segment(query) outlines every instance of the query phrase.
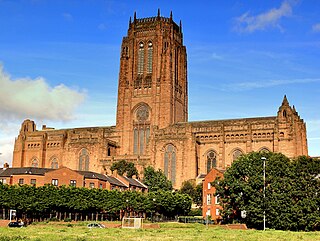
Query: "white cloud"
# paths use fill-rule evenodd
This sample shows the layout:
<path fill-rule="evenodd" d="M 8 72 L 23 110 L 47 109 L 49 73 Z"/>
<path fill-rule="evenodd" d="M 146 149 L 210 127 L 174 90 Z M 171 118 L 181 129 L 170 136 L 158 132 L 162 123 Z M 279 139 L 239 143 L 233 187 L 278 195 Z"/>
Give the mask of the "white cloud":
<path fill-rule="evenodd" d="M 268 28 L 274 28 L 276 27 L 282 30 L 282 28 L 279 23 L 279 22 L 281 18 L 290 16 L 292 13 L 292 8 L 291 4 L 287 1 L 284 1 L 279 8 L 274 8 L 255 16 L 250 15 L 249 12 L 245 13 L 236 19 L 236 25 L 234 26 L 234 30 L 238 32 L 246 32 L 250 33 L 259 30 L 264 30 Z"/>
<path fill-rule="evenodd" d="M 312 27 L 312 31 L 317 33 L 320 32 L 320 23 L 316 23 L 318 24 L 314 24 Z"/>
<path fill-rule="evenodd" d="M 71 89 L 62 84 L 54 87 L 51 87 L 47 84 L 45 79 L 41 77 L 35 79 L 25 78 L 21 78 L 13 80 L 11 78 L 8 74 L 4 72 L 2 67 L 0 64 L 0 121 L 4 123 L 4 120 L 13 120 L 29 118 L 47 120 L 59 120 L 66 121 L 73 118 L 73 113 L 78 105 L 84 100 L 85 94 L 76 90 Z"/>
<path fill-rule="evenodd" d="M 9 163 L 11 167 L 12 160 L 11 162 L 12 158 L 14 143 L 14 138 L 1 138 L 0 141 L 0 168 L 3 167 L 4 162 L 5 163 Z"/>
<path fill-rule="evenodd" d="M 315 79 L 309 78 L 311 79 L 308 78 L 304 79 L 298 79 L 278 80 L 267 80 L 261 81 L 251 82 L 231 83 L 233 84 L 223 86 L 223 90 L 228 90 L 239 91 L 255 89 L 261 88 L 265 88 L 283 85 L 298 84 L 310 83 L 315 82 L 320 82 L 320 78 L 313 78 Z"/>

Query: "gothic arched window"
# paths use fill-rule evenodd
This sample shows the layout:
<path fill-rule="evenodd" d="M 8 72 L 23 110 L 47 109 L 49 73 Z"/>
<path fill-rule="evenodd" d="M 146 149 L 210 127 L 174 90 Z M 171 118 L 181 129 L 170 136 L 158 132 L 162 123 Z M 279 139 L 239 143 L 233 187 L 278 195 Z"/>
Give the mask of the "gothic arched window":
<path fill-rule="evenodd" d="M 143 74 L 144 68 L 144 46 L 143 42 L 141 42 L 139 43 L 138 56 L 138 74 L 141 75 Z"/>
<path fill-rule="evenodd" d="M 265 147 L 262 148 L 258 151 L 261 152 L 267 152 L 267 153 L 271 151 L 267 148 Z"/>
<path fill-rule="evenodd" d="M 55 158 L 52 158 L 51 163 L 51 168 L 54 169 L 58 169 L 59 166 L 57 158 L 53 157 Z"/>
<path fill-rule="evenodd" d="M 146 146 L 147 146 L 149 140 L 150 132 L 150 126 L 148 122 L 150 113 L 149 112 L 149 108 L 147 105 L 143 104 L 136 109 L 135 114 L 135 122 L 136 122 L 135 126 L 133 130 L 133 136 L 134 142 L 133 144 L 134 154 L 144 154 Z"/>
<path fill-rule="evenodd" d="M 35 158 L 33 158 L 31 162 L 31 167 L 39 167 L 39 163 L 37 159 Z"/>
<path fill-rule="evenodd" d="M 209 151 L 207 154 L 207 173 L 209 173 L 212 168 L 217 167 L 216 153 L 213 151 Z"/>
<path fill-rule="evenodd" d="M 89 169 L 89 157 L 87 149 L 83 149 L 80 151 L 79 160 L 79 170 L 82 171 L 88 171 Z"/>
<path fill-rule="evenodd" d="M 148 74 L 152 73 L 152 66 L 153 60 L 152 62 L 153 54 L 153 46 L 152 42 L 148 42 L 148 49 L 147 56 L 148 60 L 147 58 L 148 61 L 147 64 L 148 62 L 147 67 L 147 72 Z"/>
<path fill-rule="evenodd" d="M 172 184 L 175 184 L 176 174 L 176 149 L 172 144 L 168 144 L 165 148 L 164 159 L 164 173 L 166 177 L 170 180 L 171 180 Z"/>
<path fill-rule="evenodd" d="M 235 149 L 237 150 L 234 150 L 232 156 L 233 156 L 233 160 L 234 162 L 237 158 L 238 159 L 239 156 L 243 154 L 243 152 L 239 149 Z"/>

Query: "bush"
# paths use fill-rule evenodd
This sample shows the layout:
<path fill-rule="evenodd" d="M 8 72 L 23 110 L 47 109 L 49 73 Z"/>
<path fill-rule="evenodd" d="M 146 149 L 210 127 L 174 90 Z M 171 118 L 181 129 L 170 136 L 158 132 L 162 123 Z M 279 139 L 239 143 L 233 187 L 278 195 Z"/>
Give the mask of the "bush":
<path fill-rule="evenodd" d="M 71 222 L 72 221 L 71 218 L 66 218 L 65 217 L 64 222 Z"/>

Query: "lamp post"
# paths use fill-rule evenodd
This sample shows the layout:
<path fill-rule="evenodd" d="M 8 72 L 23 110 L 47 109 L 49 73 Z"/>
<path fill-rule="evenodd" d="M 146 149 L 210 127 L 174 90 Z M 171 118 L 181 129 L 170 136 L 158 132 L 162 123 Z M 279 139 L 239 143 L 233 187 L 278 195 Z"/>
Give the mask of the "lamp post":
<path fill-rule="evenodd" d="M 266 188 L 266 169 L 265 171 L 266 167 L 266 157 L 261 157 L 261 160 L 263 160 L 263 179 L 264 187 L 263 191 L 264 199 L 264 206 L 263 204 L 264 209 L 263 214 L 264 212 L 263 217 L 264 215 L 263 220 L 263 229 L 265 232 L 266 226 L 266 211 L 265 213 L 266 205 L 266 192 L 265 194 Z"/>

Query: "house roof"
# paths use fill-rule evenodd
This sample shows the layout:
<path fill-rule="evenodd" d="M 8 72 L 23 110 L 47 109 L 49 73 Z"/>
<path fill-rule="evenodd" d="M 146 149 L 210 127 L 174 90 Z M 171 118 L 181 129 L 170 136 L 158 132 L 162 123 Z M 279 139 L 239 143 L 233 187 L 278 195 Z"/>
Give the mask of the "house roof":
<path fill-rule="evenodd" d="M 8 168 L 0 172 L 0 176 L 5 177 L 9 177 L 13 175 L 43 175 L 47 172 L 53 169 L 47 168 L 27 167 L 22 167 L 20 168 Z"/>
<path fill-rule="evenodd" d="M 146 188 L 148 187 L 136 179 L 132 178 L 130 178 L 123 176 L 123 178 L 129 182 L 129 186 L 130 185 L 142 188 Z"/>
<path fill-rule="evenodd" d="M 126 185 L 117 178 L 110 176 L 106 176 L 109 183 L 114 185 L 128 188 L 128 186 Z"/>
<path fill-rule="evenodd" d="M 108 180 L 106 175 L 93 172 L 89 171 L 75 171 L 82 175 L 86 178 L 103 180 L 104 181 L 108 181 Z"/>

